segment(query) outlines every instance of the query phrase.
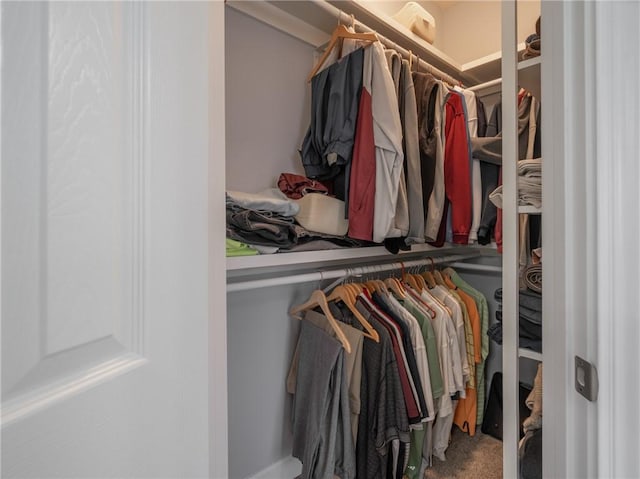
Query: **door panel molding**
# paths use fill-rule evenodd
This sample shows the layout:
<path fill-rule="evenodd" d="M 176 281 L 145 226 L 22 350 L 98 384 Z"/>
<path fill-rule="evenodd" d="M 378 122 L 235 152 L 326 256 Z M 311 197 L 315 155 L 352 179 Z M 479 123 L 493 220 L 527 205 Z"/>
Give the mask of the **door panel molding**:
<path fill-rule="evenodd" d="M 11 75 L 2 90 L 18 94 L 3 107 L 3 115 L 18 115 L 16 135 L 7 134 L 3 143 L 3 246 L 2 291 L 3 299 L 2 426 L 145 364 L 145 323 L 147 288 L 147 232 L 149 228 L 149 45 L 144 2 L 108 4 L 42 4 L 3 6 L 5 69 L 28 58 L 19 69 L 25 75 Z"/>
<path fill-rule="evenodd" d="M 17 421 L 62 401 L 66 400 L 91 388 L 144 365 L 148 360 L 134 353 L 126 353 L 104 362 L 93 368 L 89 368 L 74 375 L 67 377 L 58 384 L 48 383 L 40 389 L 32 389 L 16 398 L 2 403 L 2 414 L 0 418 L 3 429 Z"/>

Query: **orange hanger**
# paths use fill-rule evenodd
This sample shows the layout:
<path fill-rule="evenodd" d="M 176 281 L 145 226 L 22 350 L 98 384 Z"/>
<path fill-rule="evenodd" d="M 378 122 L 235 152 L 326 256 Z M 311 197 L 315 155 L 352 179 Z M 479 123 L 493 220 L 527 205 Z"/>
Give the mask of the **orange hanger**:
<path fill-rule="evenodd" d="M 374 42 L 378 41 L 378 37 L 374 32 L 358 33 L 351 32 L 343 25 L 338 25 L 335 30 L 334 30 L 328 46 L 324 53 L 316 65 L 312 70 L 307 78 L 307 82 L 310 82 L 313 77 L 317 74 L 319 69 L 323 65 L 330 53 L 337 44 L 339 39 L 350 39 Z"/>

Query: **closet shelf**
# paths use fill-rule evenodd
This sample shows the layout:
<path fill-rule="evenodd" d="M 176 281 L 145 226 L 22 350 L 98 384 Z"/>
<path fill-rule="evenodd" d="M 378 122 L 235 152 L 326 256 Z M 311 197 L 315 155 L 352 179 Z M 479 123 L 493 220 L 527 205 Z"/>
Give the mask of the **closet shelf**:
<path fill-rule="evenodd" d="M 536 352 L 529 349 L 523 348 L 519 348 L 518 353 L 519 357 L 521 358 L 525 358 L 541 362 L 543 361 L 543 357 L 541 353 Z"/>
<path fill-rule="evenodd" d="M 536 215 L 542 214 L 542 209 L 534 206 L 528 205 L 524 205 L 526 206 L 518 206 L 518 213 L 523 214 L 538 214 Z"/>
<path fill-rule="evenodd" d="M 440 248 L 435 247 L 425 244 L 413 245 L 411 251 L 401 251 L 396 255 L 390 253 L 382 246 L 313 251 L 280 253 L 241 257 L 231 257 L 226 259 L 226 266 L 228 279 L 277 271 L 296 272 L 294 271 L 311 270 L 319 265 L 323 267 L 362 264 L 379 261 L 400 261 L 429 256 L 440 256 L 455 253 L 465 254 L 472 253 L 481 256 L 493 256 L 497 254 L 496 249 L 489 246 L 472 245 L 466 246 L 447 244 Z"/>
<path fill-rule="evenodd" d="M 401 46 L 412 51 L 423 60 L 446 73 L 461 80 L 468 87 L 500 77 L 501 65 L 501 52 L 496 52 L 467 63 L 462 64 L 416 35 L 407 28 L 377 8 L 374 2 L 367 2 L 360 0 L 321 0 L 313 2 L 301 2 L 281 0 L 272 0 L 261 2 L 248 2 L 240 0 L 227 0 L 227 5 L 317 47 L 328 41 L 338 19 L 327 10 L 326 5 L 334 6 L 348 15 L 354 15 L 357 20 Z M 524 51 L 526 45 L 522 43 L 517 46 L 518 52 Z M 346 23 L 348 19 L 344 15 L 341 20 Z"/>
<path fill-rule="evenodd" d="M 541 101 L 541 70 L 542 56 L 531 58 L 518 63 L 518 82 L 521 87 L 532 93 L 535 98 Z"/>

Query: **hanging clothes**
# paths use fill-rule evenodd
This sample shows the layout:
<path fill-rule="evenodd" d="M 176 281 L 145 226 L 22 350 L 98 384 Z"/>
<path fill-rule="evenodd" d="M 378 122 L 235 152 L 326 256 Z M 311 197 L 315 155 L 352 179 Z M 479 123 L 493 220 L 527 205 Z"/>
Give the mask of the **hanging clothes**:
<path fill-rule="evenodd" d="M 466 123 L 462 101 L 458 94 L 450 94 L 446 102 L 445 148 L 444 173 L 446 200 L 446 208 L 450 207 L 453 235 L 452 239 L 455 244 L 467 244 L 472 220 L 472 214 L 471 181 L 469 159 L 469 149 L 467 140 Z M 446 229 L 447 215 L 443 215 L 440 227 L 441 231 Z M 438 234 L 438 240 L 442 240 L 442 233 Z M 440 246 L 443 241 L 438 241 L 438 246 Z"/>
<path fill-rule="evenodd" d="M 348 385 L 350 418 L 353 442 L 354 446 L 357 439 L 358 418 L 360 411 L 360 386 L 362 370 L 362 352 L 364 337 L 362 331 L 340 321 L 338 324 L 347 338 L 351 348 L 351 353 L 345 353 L 345 360 L 344 367 L 346 384 Z M 297 342 L 287 379 L 287 392 L 295 395 L 297 380 L 300 349 L 300 341 Z M 325 316 L 314 311 L 306 311 L 304 320 L 313 324 L 331 336 L 335 338 L 335 332 Z M 332 304 L 330 304 L 331 310 L 335 317 L 341 316 L 341 311 Z"/>
<path fill-rule="evenodd" d="M 477 233 L 480 225 L 482 205 L 482 183 L 480 163 L 478 159 L 473 158 L 470 150 L 469 154 L 472 162 L 471 167 L 472 201 L 472 222 L 469 234 L 469 243 L 472 244 L 478 241 Z M 478 108 L 476 96 L 473 91 L 456 87 L 456 90 L 463 94 L 466 107 L 467 117 L 468 146 L 471 150 L 471 138 L 478 138 Z"/>
<path fill-rule="evenodd" d="M 374 135 L 374 124 L 372 102 L 372 85 L 373 71 L 372 55 L 370 49 L 366 49 L 363 64 L 363 86 L 361 92 L 350 176 L 350 187 L 348 207 L 348 213 L 349 225 L 348 234 L 351 238 L 369 241 L 373 241 L 373 235 L 376 175 L 376 149 Z"/>
<path fill-rule="evenodd" d="M 379 322 L 375 314 L 375 308 L 364 295 L 359 295 L 356 304 L 358 310 L 376 330 L 380 338 L 379 344 L 369 339 L 364 341 L 361 392 L 361 411 L 359 419 L 358 436 L 356 451 L 357 477 L 370 479 L 385 477 L 389 466 L 388 448 L 394 439 L 404 443 L 410 442 L 408 416 L 391 338 L 387 330 Z"/>
<path fill-rule="evenodd" d="M 351 162 L 362 80 L 364 53 L 363 49 L 358 49 L 339 60 L 313 77 L 312 88 L 311 123 L 303 141 L 300 153 L 306 176 L 313 179 L 324 180 L 336 180 L 343 185 L 335 188 L 336 196 L 343 201 L 348 196 L 346 176 L 346 166 Z"/>
<path fill-rule="evenodd" d="M 407 196 L 409 208 L 409 230 L 406 240 L 407 245 L 424 243 L 425 212 L 422 199 L 423 195 L 422 177 L 420 155 L 417 105 L 415 88 L 408 61 L 403 59 L 402 64 L 401 84 L 402 102 L 400 108 L 403 133 L 403 147 L 405 154 L 405 176 L 407 180 Z"/>
<path fill-rule="evenodd" d="M 356 468 L 355 453 L 349 420 L 349 404 L 344 367 L 344 351 L 340 342 L 310 322 L 302 320 L 299 340 L 299 359 L 295 393 L 292 407 L 293 441 L 292 455 L 300 460 L 303 464 L 301 478 L 306 479 L 331 477 L 335 474 L 344 479 L 356 477 L 355 472 Z"/>
<path fill-rule="evenodd" d="M 376 148 L 376 179 L 374 209 L 373 242 L 382 243 L 391 227 L 396 209 L 400 177 L 403 169 L 402 130 L 399 113 L 397 106 L 397 98 L 394 93 L 394 84 L 385 57 L 383 47 L 377 42 L 367 48 L 371 51 L 372 71 L 372 109 L 374 124 L 374 140 Z"/>
<path fill-rule="evenodd" d="M 394 238 L 401 238 L 400 241 L 403 245 L 409 229 L 409 208 L 407 196 L 406 178 L 403 158 L 398 185 L 397 194 L 396 210 L 390 227 L 385 239 Z M 385 50 L 385 56 L 394 86 L 396 102 L 396 107 L 399 113 L 401 132 L 404 133 L 402 122 L 401 107 L 403 100 L 400 94 L 400 87 L 402 64 L 401 56 L 394 50 Z M 404 156 L 404 140 L 402 135 L 402 148 Z"/>

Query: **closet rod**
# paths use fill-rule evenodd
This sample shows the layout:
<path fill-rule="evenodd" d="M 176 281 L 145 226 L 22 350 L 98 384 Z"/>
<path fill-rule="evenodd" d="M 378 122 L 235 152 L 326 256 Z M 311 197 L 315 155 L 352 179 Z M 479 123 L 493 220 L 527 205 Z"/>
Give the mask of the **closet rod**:
<path fill-rule="evenodd" d="M 441 80 L 453 85 L 458 85 L 462 86 L 462 82 L 450 75 L 440 70 L 421 59 L 415 54 L 410 53 L 408 50 L 400 46 L 396 43 L 380 34 L 360 21 L 336 7 L 324 1 L 316 1 L 314 4 L 323 9 L 329 14 L 338 18 L 354 18 L 353 23 L 355 30 L 361 32 L 375 32 L 379 40 L 387 47 L 395 50 L 407 59 L 411 59 L 411 54 L 417 59 L 419 66 L 424 64 L 424 70 Z"/>
<path fill-rule="evenodd" d="M 491 272 L 502 273 L 502 266 L 498 266 L 472 263 L 457 262 L 449 265 L 452 267 L 459 269 L 471 271 Z"/>
<path fill-rule="evenodd" d="M 387 263 L 323 271 L 271 278 L 244 281 L 227 284 L 227 292 L 233 292 L 264 288 L 268 287 L 325 280 L 329 279 L 344 278 L 366 274 L 376 273 L 420 266 L 429 266 L 432 264 L 431 259 L 429 257 L 416 260 L 404 261 L 402 262 L 398 261 Z M 432 258 L 434 264 L 448 263 L 452 263 L 478 257 L 478 253 L 470 253 Z"/>
<path fill-rule="evenodd" d="M 479 91 L 502 83 L 502 78 L 496 78 L 498 79 L 491 80 L 468 88 L 468 90 L 475 91 Z"/>

